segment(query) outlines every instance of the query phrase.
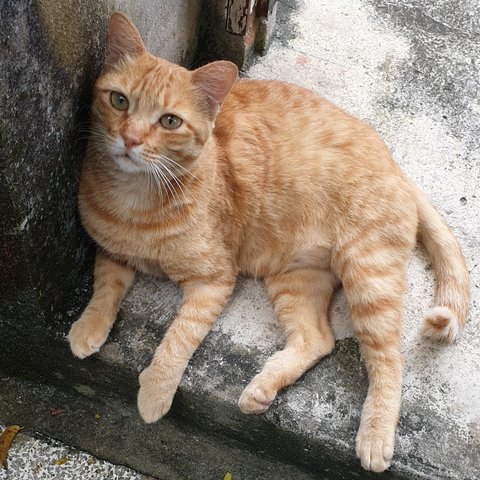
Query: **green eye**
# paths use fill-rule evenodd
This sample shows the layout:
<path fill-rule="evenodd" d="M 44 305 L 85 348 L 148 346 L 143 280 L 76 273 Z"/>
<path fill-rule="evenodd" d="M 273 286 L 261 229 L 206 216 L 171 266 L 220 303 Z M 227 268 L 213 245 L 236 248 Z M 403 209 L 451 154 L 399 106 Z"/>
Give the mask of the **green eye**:
<path fill-rule="evenodd" d="M 163 127 L 167 129 L 175 129 L 180 127 L 183 122 L 183 120 L 177 116 L 172 114 L 165 114 L 160 118 L 160 122 Z"/>
<path fill-rule="evenodd" d="M 112 91 L 110 97 L 111 103 L 116 109 L 121 110 L 126 110 L 128 109 L 129 103 L 127 97 L 125 96 L 121 93 L 120 92 Z"/>

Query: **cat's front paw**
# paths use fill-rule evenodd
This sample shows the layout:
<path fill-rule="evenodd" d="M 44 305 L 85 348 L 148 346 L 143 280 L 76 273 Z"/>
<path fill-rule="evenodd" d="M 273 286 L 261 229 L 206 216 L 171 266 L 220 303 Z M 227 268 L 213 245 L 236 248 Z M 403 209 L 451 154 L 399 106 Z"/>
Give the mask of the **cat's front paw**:
<path fill-rule="evenodd" d="M 88 317 L 83 316 L 73 324 L 68 335 L 71 350 L 74 355 L 82 359 L 99 351 L 100 347 L 104 344 L 108 336 L 109 329 L 104 327 L 101 322 L 94 322 Z"/>
<path fill-rule="evenodd" d="M 267 383 L 262 381 L 259 377 L 255 377 L 244 390 L 239 398 L 238 405 L 242 412 L 248 414 L 260 414 L 266 412 L 275 398 L 277 391 L 270 387 Z"/>
<path fill-rule="evenodd" d="M 139 378 L 140 386 L 137 401 L 139 412 L 143 420 L 147 423 L 154 423 L 164 416 L 170 410 L 172 403 L 178 384 L 167 380 L 155 367 L 148 367 L 141 373 Z"/>
<path fill-rule="evenodd" d="M 362 468 L 376 472 L 382 472 L 388 468 L 393 455 L 394 447 L 394 437 L 395 433 L 389 433 L 382 429 L 377 429 L 370 425 L 365 426 L 361 426 L 356 438 L 356 453 L 361 462 Z"/>

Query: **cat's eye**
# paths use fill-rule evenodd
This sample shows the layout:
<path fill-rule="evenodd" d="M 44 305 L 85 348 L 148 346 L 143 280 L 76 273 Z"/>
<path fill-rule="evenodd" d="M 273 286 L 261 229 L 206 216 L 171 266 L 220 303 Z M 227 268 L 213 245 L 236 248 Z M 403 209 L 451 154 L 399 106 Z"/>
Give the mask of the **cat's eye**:
<path fill-rule="evenodd" d="M 172 114 L 165 114 L 159 119 L 160 123 L 164 128 L 169 129 L 175 129 L 179 127 L 180 127 L 183 122 L 183 120 L 177 116 Z"/>
<path fill-rule="evenodd" d="M 117 109 L 120 110 L 127 110 L 129 105 L 129 103 L 127 97 L 121 93 L 120 92 L 112 91 L 110 97 L 111 104 Z"/>

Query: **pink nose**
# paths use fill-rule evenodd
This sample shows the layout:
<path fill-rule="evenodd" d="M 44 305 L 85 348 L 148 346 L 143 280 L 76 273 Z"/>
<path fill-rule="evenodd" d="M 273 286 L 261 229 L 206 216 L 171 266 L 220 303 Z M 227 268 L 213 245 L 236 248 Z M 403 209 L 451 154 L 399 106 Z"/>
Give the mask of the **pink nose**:
<path fill-rule="evenodd" d="M 140 145 L 142 142 L 139 136 L 132 132 L 123 132 L 122 135 L 124 142 L 124 143 L 126 150 L 127 150 L 133 147 Z"/>

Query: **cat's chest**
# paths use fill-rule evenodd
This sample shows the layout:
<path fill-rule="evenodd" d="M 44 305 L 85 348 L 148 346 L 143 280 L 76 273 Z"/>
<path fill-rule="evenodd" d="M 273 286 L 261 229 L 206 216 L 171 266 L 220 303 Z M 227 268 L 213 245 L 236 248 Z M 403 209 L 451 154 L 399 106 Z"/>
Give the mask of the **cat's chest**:
<path fill-rule="evenodd" d="M 199 225 L 192 224 L 192 220 L 184 217 L 179 213 L 168 216 L 159 216 L 142 221 L 138 219 L 127 221 L 80 202 L 80 211 L 83 223 L 90 236 L 105 250 L 120 260 L 127 263 L 137 270 L 156 276 L 166 275 L 175 280 L 180 280 L 192 275 L 201 275 L 203 271 L 205 262 L 213 256 L 211 251 L 214 246 L 210 245 L 204 238 L 212 238 L 208 231 L 208 224 L 203 222 Z"/>
<path fill-rule="evenodd" d="M 180 225 L 171 226 L 167 220 L 156 218 L 147 219 L 137 218 L 126 218 L 111 212 L 106 209 L 80 198 L 80 211 L 82 222 L 91 237 L 104 249 L 110 253 L 121 258 L 144 259 L 148 261 L 160 261 L 165 242 L 174 236 Z"/>
<path fill-rule="evenodd" d="M 147 225 L 137 224 L 130 222 L 126 222 L 114 217 L 90 210 L 82 212 L 82 222 L 91 237 L 104 249 L 115 256 L 125 259 L 130 258 L 158 258 L 159 243 L 159 239 Z"/>

